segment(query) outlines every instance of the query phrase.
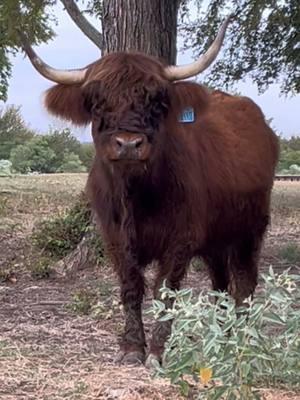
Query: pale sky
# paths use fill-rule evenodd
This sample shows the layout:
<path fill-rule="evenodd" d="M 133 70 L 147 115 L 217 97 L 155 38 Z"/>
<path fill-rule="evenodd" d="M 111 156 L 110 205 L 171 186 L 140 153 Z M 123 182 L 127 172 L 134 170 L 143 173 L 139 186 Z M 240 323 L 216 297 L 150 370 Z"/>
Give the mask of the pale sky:
<path fill-rule="evenodd" d="M 20 105 L 23 117 L 30 127 L 41 132 L 46 132 L 50 126 L 60 129 L 69 126 L 77 137 L 83 141 L 90 141 L 89 128 L 83 129 L 73 127 L 50 116 L 44 109 L 42 100 L 44 91 L 53 84 L 38 74 L 24 55 L 19 54 L 13 60 L 13 75 L 10 81 L 7 105 L 11 104 Z M 99 50 L 76 26 L 59 4 L 55 10 L 59 25 L 56 27 L 57 37 L 52 41 L 35 49 L 45 62 L 57 68 L 67 68 L 82 67 L 99 58 Z M 288 98 L 279 95 L 279 88 L 275 85 L 269 88 L 263 95 L 259 95 L 255 86 L 249 82 L 239 84 L 237 88 L 238 92 L 253 99 L 261 107 L 267 119 L 273 118 L 272 126 L 286 137 L 296 134 L 300 135 L 300 96 Z M 191 55 L 178 52 L 178 64 L 186 63 L 191 61 Z M 1 109 L 4 104 L 0 102 Z"/>

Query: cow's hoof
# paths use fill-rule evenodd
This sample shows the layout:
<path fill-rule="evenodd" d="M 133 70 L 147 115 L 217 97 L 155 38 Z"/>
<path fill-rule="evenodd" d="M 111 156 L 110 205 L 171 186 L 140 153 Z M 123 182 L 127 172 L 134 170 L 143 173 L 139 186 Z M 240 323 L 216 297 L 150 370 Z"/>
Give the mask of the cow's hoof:
<path fill-rule="evenodd" d="M 145 355 L 144 353 L 139 351 L 125 352 L 121 351 L 117 356 L 115 362 L 121 365 L 133 365 L 138 366 L 143 364 L 145 360 Z"/>
<path fill-rule="evenodd" d="M 155 369 L 155 367 L 161 364 L 161 358 L 158 356 L 154 354 L 150 353 L 147 358 L 145 363 L 145 367 L 151 370 Z"/>

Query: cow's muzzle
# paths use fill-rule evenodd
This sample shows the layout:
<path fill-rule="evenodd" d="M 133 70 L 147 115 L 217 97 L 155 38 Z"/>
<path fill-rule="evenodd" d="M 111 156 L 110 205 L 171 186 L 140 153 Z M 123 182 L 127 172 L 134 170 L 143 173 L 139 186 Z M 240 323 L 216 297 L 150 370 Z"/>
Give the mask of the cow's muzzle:
<path fill-rule="evenodd" d="M 116 134 L 111 136 L 111 152 L 110 159 L 113 161 L 146 161 L 149 157 L 151 145 L 148 140 L 146 134 L 124 133 Z"/>

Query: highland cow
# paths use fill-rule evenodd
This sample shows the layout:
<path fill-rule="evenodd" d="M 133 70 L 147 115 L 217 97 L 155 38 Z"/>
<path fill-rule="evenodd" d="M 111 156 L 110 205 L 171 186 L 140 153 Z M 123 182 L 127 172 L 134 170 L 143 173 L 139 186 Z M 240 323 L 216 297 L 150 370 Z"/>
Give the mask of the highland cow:
<path fill-rule="evenodd" d="M 201 85 L 183 80 L 204 70 L 215 58 L 221 46 L 227 25 L 227 20 L 207 53 L 189 66 L 166 66 L 154 58 L 143 54 L 126 52 L 109 54 L 84 69 L 69 71 L 56 70 L 43 63 L 28 44 L 23 45 L 34 66 L 47 78 L 59 83 L 47 91 L 45 104 L 49 112 L 79 125 L 91 124 L 96 156 L 88 178 L 87 191 L 92 207 L 98 218 L 103 238 L 119 279 L 125 316 L 125 328 L 121 344 L 120 360 L 124 362 L 144 361 L 146 344 L 141 312 L 144 293 L 144 273 L 146 266 L 155 261 L 159 264 L 154 293 L 156 297 L 163 280 L 171 289 L 178 289 L 192 257 L 202 257 L 206 262 L 214 290 L 228 291 L 239 304 L 254 292 L 257 282 L 259 253 L 270 215 L 270 199 L 278 153 L 277 137 L 268 125 L 259 107 L 247 97 L 234 96 L 218 91 L 210 91 Z M 164 343 L 170 332 L 170 323 L 157 322 L 154 327 L 149 349 L 150 357 L 160 358 L 164 348 Z"/>

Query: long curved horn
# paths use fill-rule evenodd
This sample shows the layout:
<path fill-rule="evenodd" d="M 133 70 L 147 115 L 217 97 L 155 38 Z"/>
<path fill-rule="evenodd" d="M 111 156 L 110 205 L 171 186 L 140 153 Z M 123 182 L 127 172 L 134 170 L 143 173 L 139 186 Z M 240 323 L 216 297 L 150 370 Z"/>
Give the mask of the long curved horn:
<path fill-rule="evenodd" d="M 169 66 L 165 68 L 166 77 L 170 80 L 177 80 L 189 78 L 194 76 L 202 72 L 209 67 L 211 63 L 215 60 L 221 48 L 225 35 L 226 30 L 228 26 L 233 15 L 229 15 L 225 20 L 222 25 L 218 33 L 216 38 L 205 54 L 201 55 L 199 59 L 192 63 L 186 65 L 180 66 Z"/>
<path fill-rule="evenodd" d="M 46 78 L 54 82 L 62 84 L 70 84 L 79 83 L 83 82 L 86 74 L 87 68 L 70 70 L 63 70 L 55 69 L 51 67 L 47 64 L 43 62 L 41 58 L 37 55 L 30 44 L 28 39 L 23 32 L 19 31 L 18 33 L 23 49 L 29 58 L 32 64 L 39 73 Z"/>

